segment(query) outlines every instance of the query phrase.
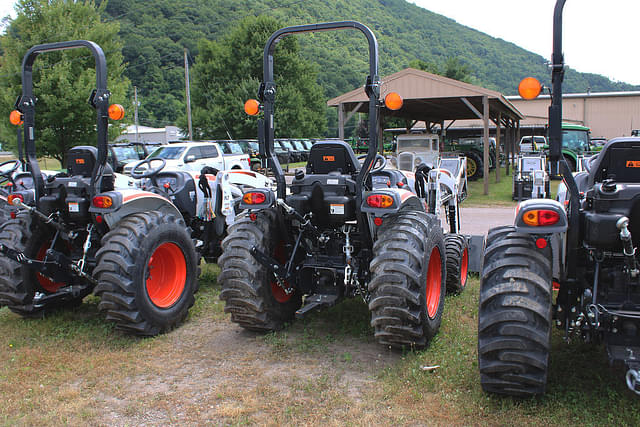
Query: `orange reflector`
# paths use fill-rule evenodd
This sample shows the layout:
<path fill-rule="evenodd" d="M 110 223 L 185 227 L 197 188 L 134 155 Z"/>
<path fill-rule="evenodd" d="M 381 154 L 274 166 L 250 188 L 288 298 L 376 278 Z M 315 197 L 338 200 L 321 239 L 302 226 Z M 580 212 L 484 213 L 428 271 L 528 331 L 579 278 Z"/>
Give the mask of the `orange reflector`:
<path fill-rule="evenodd" d="M 392 196 L 375 194 L 367 197 L 367 204 L 369 207 L 380 208 L 387 208 L 393 206 L 393 200 Z"/>
<path fill-rule="evenodd" d="M 108 109 L 108 113 L 109 117 L 113 120 L 120 120 L 124 118 L 125 112 L 123 107 L 119 104 L 111 104 Z"/>
<path fill-rule="evenodd" d="M 244 107 L 245 112 L 249 115 L 254 116 L 258 114 L 260 109 L 260 105 L 258 101 L 255 99 L 250 99 L 245 102 Z"/>
<path fill-rule="evenodd" d="M 10 123 L 17 126 L 23 124 L 24 122 L 22 113 L 17 110 L 13 110 L 10 114 Z"/>
<path fill-rule="evenodd" d="M 250 192 L 243 195 L 243 202 L 251 205 L 264 203 L 266 199 L 266 197 L 263 193 L 257 192 Z"/>
<path fill-rule="evenodd" d="M 24 202 L 24 199 L 22 195 L 18 194 L 12 194 L 7 196 L 7 200 L 10 205 L 15 205 L 14 201 L 17 200 L 22 203 Z"/>
<path fill-rule="evenodd" d="M 531 226 L 548 226 L 556 224 L 559 221 L 560 217 L 558 213 L 554 211 L 548 210 L 530 210 L 532 211 L 525 212 L 522 217 L 525 224 Z"/>
<path fill-rule="evenodd" d="M 403 99 L 402 98 L 399 94 L 394 92 L 391 92 L 385 96 L 385 100 L 384 101 L 387 108 L 391 110 L 398 110 L 402 107 L 403 103 Z"/>
<path fill-rule="evenodd" d="M 113 201 L 111 197 L 107 196 L 95 196 L 92 201 L 94 207 L 101 208 L 109 208 L 113 205 Z"/>
<path fill-rule="evenodd" d="M 532 77 L 527 77 L 520 82 L 518 89 L 520 96 L 524 99 L 528 100 L 535 99 L 540 93 L 542 89 L 542 86 L 538 80 Z"/>

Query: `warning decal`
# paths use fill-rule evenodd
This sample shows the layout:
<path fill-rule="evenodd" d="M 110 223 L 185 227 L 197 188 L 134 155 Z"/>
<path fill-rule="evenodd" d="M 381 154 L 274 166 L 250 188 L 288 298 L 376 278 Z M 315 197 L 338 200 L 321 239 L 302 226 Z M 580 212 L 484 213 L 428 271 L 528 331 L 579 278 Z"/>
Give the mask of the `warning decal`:
<path fill-rule="evenodd" d="M 626 167 L 629 168 L 640 168 L 640 161 L 636 161 L 630 160 L 626 162 Z"/>

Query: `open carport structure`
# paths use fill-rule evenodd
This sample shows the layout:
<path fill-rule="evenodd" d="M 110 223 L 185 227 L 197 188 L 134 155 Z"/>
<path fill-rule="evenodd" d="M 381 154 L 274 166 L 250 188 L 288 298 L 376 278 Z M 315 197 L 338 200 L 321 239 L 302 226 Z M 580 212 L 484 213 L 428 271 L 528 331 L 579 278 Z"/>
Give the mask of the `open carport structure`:
<path fill-rule="evenodd" d="M 477 86 L 412 68 L 408 68 L 401 71 L 382 78 L 381 97 L 390 92 L 398 92 L 405 102 L 400 110 L 394 111 L 382 108 L 383 117 L 398 117 L 406 120 L 408 132 L 419 121 L 424 121 L 428 130 L 432 129 L 438 124 L 442 130 L 442 137 L 446 136 L 446 130 L 457 121 L 481 119 L 483 123 L 484 149 L 484 193 L 488 195 L 489 157 L 489 121 L 493 122 L 497 128 L 505 128 L 505 154 L 513 156 L 519 123 L 523 116 L 501 93 Z M 338 107 L 339 137 L 344 140 L 344 125 L 355 112 L 368 113 L 368 99 L 362 87 L 339 96 L 328 101 L 328 107 Z M 501 132 L 496 132 L 496 153 L 499 158 Z M 497 162 L 496 179 L 499 180 L 499 162 Z"/>

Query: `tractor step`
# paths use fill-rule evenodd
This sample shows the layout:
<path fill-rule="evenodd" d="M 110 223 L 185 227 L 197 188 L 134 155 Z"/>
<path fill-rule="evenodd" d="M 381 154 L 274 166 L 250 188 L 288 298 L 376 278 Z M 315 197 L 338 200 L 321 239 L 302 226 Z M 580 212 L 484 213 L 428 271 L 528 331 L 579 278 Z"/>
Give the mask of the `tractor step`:
<path fill-rule="evenodd" d="M 336 304 L 338 300 L 338 295 L 326 294 L 316 294 L 308 296 L 305 300 L 305 305 L 296 311 L 295 316 L 298 319 L 302 319 L 305 315 L 314 310 L 319 309 L 323 307 L 330 307 Z"/>

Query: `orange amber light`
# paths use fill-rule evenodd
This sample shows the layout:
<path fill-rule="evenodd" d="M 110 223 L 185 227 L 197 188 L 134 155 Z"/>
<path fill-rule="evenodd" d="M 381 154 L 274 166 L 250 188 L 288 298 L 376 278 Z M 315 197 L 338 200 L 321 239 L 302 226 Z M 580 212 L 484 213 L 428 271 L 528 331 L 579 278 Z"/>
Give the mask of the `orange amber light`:
<path fill-rule="evenodd" d="M 524 99 L 528 100 L 535 99 L 540 93 L 542 89 L 542 86 L 538 80 L 532 77 L 527 77 L 520 82 L 518 89 L 520 96 Z"/>
<path fill-rule="evenodd" d="M 113 104 L 109 106 L 108 113 L 109 117 L 113 120 L 120 120 L 124 118 L 125 112 L 123 107 L 119 104 Z"/>
<path fill-rule="evenodd" d="M 245 102 L 244 107 L 245 112 L 249 115 L 254 116 L 258 114 L 260 109 L 260 105 L 258 101 L 255 99 L 250 99 Z"/>
<path fill-rule="evenodd" d="M 10 123 L 17 126 L 23 124 L 23 117 L 22 113 L 17 110 L 13 110 L 10 114 Z"/>
<path fill-rule="evenodd" d="M 403 99 L 402 98 L 399 94 L 394 92 L 391 92 L 385 96 L 385 106 L 391 110 L 398 110 L 402 107 L 403 103 Z"/>

